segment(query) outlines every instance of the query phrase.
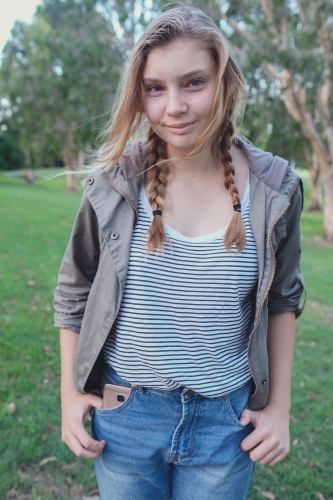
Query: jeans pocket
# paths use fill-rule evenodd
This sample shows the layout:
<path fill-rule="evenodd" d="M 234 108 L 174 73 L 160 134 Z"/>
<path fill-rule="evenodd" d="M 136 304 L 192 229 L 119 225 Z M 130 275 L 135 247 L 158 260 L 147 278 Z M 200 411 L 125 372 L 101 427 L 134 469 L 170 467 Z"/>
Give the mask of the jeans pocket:
<path fill-rule="evenodd" d="M 96 415 L 105 415 L 116 414 L 120 413 L 126 409 L 132 402 L 134 398 L 135 388 L 134 390 L 132 389 L 129 396 L 125 402 L 119 406 L 112 408 L 99 409 L 95 408 L 94 411 Z"/>
<path fill-rule="evenodd" d="M 239 419 L 244 409 L 249 409 L 250 396 L 252 381 L 250 381 L 243 386 L 229 393 L 225 396 L 226 405 L 228 412 L 234 423 L 244 428 L 244 426 Z"/>
<path fill-rule="evenodd" d="M 105 384 L 109 384 L 126 387 L 132 387 L 129 383 L 121 378 L 117 373 L 117 372 L 110 367 L 107 367 L 104 371 L 101 378 L 100 383 L 100 391 L 103 398 L 104 394 L 104 388 Z M 109 414 L 118 413 L 122 411 L 129 406 L 132 401 L 135 390 L 136 389 L 132 388 L 129 396 L 124 403 L 119 406 L 113 408 L 97 409 L 95 407 L 95 412 L 98 414 Z"/>

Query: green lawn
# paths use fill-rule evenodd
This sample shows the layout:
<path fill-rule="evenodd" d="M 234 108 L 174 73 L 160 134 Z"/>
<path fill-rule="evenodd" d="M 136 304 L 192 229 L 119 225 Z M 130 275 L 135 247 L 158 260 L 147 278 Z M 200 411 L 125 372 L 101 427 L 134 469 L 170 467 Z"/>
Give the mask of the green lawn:
<path fill-rule="evenodd" d="M 58 333 L 53 327 L 52 297 L 60 261 L 68 239 L 73 219 L 80 201 L 80 194 L 70 196 L 64 192 L 65 178 L 50 180 L 39 179 L 32 185 L 26 185 L 22 179 L 0 175 L 0 346 L 1 356 L 0 373 L 1 377 L 0 394 L 0 498 L 21 499 L 62 499 L 96 497 L 97 493 L 92 462 L 76 459 L 60 440 L 60 419 Z M 291 422 L 292 449 L 290 454 L 284 462 L 274 467 L 257 467 L 249 498 L 253 500 L 268 498 L 279 500 L 333 500 L 332 465 L 333 461 L 332 438 L 333 421 L 332 406 L 332 355 L 331 344 L 333 321 L 333 248 L 320 243 L 322 215 L 303 213 L 303 269 L 309 290 L 308 306 L 298 322 L 293 383 L 293 404 Z"/>

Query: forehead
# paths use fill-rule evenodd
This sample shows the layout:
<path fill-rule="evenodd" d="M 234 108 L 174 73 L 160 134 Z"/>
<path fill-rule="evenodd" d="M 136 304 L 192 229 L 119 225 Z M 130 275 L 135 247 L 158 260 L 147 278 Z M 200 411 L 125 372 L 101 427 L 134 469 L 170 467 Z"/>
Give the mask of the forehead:
<path fill-rule="evenodd" d="M 178 77 L 196 70 L 196 69 L 214 71 L 215 64 L 211 54 L 199 41 L 187 38 L 180 38 L 163 46 L 153 48 L 147 57 L 143 73 L 144 79 L 152 79 L 176 76 Z"/>

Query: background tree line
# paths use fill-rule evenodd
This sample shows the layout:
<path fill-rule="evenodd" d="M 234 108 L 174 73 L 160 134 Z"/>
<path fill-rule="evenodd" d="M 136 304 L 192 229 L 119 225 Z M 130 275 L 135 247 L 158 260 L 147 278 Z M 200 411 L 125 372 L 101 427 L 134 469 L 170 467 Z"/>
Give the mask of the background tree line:
<path fill-rule="evenodd" d="M 23 165 L 37 167 L 63 164 L 69 171 L 84 162 L 84 152 L 95 146 L 98 133 L 108 120 L 122 65 L 132 45 L 149 21 L 167 2 L 162 0 L 51 0 L 43 0 L 31 24 L 16 22 L 12 34 L 3 51 L 0 72 L 0 168 Z M 321 179 L 325 179 L 324 214 L 324 235 L 327 240 L 333 241 L 333 153 L 332 80 L 333 0 L 234 0 L 230 2 L 219 0 L 194 0 L 184 2 L 201 8 L 209 14 L 228 37 L 245 75 L 248 92 L 248 103 L 241 132 L 258 146 L 289 159 L 292 164 L 310 169 L 311 189 L 310 209 L 321 209 Z M 69 174 L 69 190 L 76 188 Z M 5 158 L 1 161 L 1 151 L 5 151 Z"/>

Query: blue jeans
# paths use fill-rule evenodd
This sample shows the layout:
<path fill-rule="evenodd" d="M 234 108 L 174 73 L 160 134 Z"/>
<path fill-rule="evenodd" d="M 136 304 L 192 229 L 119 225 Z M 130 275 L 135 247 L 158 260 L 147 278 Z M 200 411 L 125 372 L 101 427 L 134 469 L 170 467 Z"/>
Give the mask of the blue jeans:
<path fill-rule="evenodd" d="M 101 455 L 95 461 L 95 467 L 101 500 L 175 500 L 246 500 L 255 465 L 246 453 L 241 450 L 239 443 L 254 429 L 250 426 L 243 426 L 239 421 L 239 416 L 248 405 L 251 386 L 251 381 L 241 388 L 217 398 L 207 398 L 185 388 L 181 388 L 168 391 L 154 390 L 136 386 L 132 388 L 130 396 L 122 406 L 114 409 L 94 410 L 92 418 L 92 432 L 94 437 L 99 440 L 105 439 L 107 443 Z M 107 367 L 101 382 L 101 388 L 106 382 L 130 386 L 112 368 Z"/>

